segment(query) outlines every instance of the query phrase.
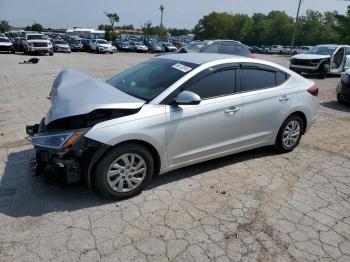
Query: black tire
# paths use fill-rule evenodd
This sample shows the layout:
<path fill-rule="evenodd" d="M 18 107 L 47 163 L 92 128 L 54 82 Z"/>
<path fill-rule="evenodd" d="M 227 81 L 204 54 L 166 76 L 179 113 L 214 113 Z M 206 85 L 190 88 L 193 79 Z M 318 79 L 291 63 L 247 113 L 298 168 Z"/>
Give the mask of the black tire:
<path fill-rule="evenodd" d="M 342 94 L 337 93 L 337 100 L 339 104 L 344 104 L 345 103 L 342 98 L 341 95 Z"/>
<path fill-rule="evenodd" d="M 96 166 L 94 173 L 93 182 L 98 192 L 103 196 L 110 199 L 123 199 L 132 197 L 141 192 L 142 190 L 152 178 L 154 171 L 154 163 L 153 158 L 151 154 L 148 149 L 141 145 L 136 143 L 129 143 L 118 146 L 107 153 L 103 158 L 99 160 Z M 119 157 L 125 154 L 129 154 L 132 153 L 136 154 L 142 157 L 146 164 L 146 174 L 143 181 L 134 189 L 128 192 L 123 192 L 123 193 L 115 191 L 108 184 L 106 175 L 111 164 Z"/>
<path fill-rule="evenodd" d="M 51 56 L 53 56 L 55 54 L 52 52 L 48 54 Z"/>
<path fill-rule="evenodd" d="M 301 118 L 297 115 L 291 115 L 284 121 L 278 133 L 275 144 L 275 147 L 279 152 L 284 153 L 293 151 L 298 145 L 303 134 L 304 128 L 304 124 Z M 284 132 L 286 128 L 292 121 L 296 121 L 299 123 L 300 127 L 300 134 L 297 140 L 292 146 L 288 147 L 284 144 L 283 139 Z"/>
<path fill-rule="evenodd" d="M 327 71 L 325 65 L 321 65 L 319 69 L 318 75 L 319 79 L 325 79 L 327 76 Z"/>
<path fill-rule="evenodd" d="M 24 54 L 27 55 L 29 54 L 28 50 L 26 49 L 28 48 L 24 48 Z"/>

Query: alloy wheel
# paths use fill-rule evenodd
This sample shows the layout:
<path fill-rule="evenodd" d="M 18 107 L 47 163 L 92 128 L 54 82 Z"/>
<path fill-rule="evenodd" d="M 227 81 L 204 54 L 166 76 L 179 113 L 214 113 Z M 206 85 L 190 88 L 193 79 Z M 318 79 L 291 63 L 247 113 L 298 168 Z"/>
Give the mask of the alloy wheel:
<path fill-rule="evenodd" d="M 137 188 L 142 182 L 146 178 L 147 166 L 145 161 L 140 155 L 133 153 L 127 153 L 129 154 L 124 154 L 120 156 L 114 161 L 112 163 L 109 167 L 106 175 L 108 184 L 111 188 L 113 190 L 120 193 L 123 193 L 131 191 Z"/>
<path fill-rule="evenodd" d="M 297 142 L 301 134 L 301 126 L 299 122 L 295 120 L 289 122 L 286 126 L 283 133 L 283 144 L 288 148 L 293 147 Z"/>

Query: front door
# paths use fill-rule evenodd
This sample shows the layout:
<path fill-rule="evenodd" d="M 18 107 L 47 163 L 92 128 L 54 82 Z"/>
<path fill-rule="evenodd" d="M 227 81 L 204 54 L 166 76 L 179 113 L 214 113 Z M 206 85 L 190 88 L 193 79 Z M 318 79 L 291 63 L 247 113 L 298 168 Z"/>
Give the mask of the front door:
<path fill-rule="evenodd" d="M 345 47 L 339 47 L 334 53 L 331 57 L 330 73 L 340 73 L 344 71 L 344 69 L 346 61 L 346 54 Z"/>
<path fill-rule="evenodd" d="M 211 71 L 208 75 L 204 76 L 188 86 L 180 89 L 187 90 L 198 94 L 202 99 L 201 103 L 197 105 L 169 105 L 167 112 L 167 124 L 166 129 L 168 160 L 170 166 L 206 158 L 216 154 L 231 150 L 237 146 L 239 142 L 240 131 L 242 116 L 242 95 L 235 93 L 236 79 L 236 68 L 228 68 L 217 71 Z"/>

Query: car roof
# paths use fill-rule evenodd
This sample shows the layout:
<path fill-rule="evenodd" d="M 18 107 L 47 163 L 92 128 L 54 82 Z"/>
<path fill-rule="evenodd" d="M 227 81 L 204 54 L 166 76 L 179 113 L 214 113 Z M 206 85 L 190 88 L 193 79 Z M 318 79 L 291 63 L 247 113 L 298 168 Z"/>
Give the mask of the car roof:
<path fill-rule="evenodd" d="M 181 53 L 177 54 L 167 54 L 155 57 L 161 59 L 168 59 L 186 62 L 196 64 L 202 64 L 213 61 L 226 59 L 241 58 L 243 59 L 244 57 L 239 56 L 222 54 L 210 53 Z"/>

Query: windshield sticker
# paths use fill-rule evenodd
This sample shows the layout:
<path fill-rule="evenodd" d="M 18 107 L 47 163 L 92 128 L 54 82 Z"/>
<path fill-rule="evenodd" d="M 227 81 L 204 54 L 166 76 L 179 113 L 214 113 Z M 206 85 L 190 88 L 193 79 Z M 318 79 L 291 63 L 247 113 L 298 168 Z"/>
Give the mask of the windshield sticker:
<path fill-rule="evenodd" d="M 193 69 L 189 67 L 179 63 L 176 64 L 171 67 L 174 68 L 186 73 L 187 72 Z"/>

